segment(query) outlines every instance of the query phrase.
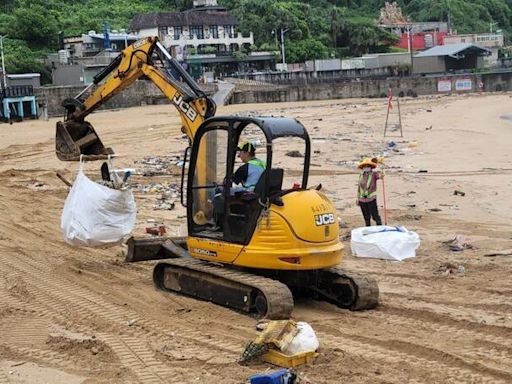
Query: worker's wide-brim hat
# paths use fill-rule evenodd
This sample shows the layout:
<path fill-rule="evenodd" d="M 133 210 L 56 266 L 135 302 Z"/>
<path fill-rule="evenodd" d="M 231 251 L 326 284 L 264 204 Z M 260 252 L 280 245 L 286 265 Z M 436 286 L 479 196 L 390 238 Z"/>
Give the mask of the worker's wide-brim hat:
<path fill-rule="evenodd" d="M 378 165 L 369 158 L 365 158 L 358 164 L 358 168 L 361 169 L 368 166 L 369 167 L 374 168 Z"/>

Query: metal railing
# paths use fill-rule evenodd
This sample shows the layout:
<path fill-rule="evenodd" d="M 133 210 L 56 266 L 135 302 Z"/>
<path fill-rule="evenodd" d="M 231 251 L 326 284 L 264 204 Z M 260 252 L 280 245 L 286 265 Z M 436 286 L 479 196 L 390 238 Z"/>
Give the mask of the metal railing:
<path fill-rule="evenodd" d="M 6 88 L 2 88 L 1 91 L 1 97 L 3 98 L 16 97 L 33 96 L 34 94 L 34 90 L 32 85 L 25 85 L 21 86 L 11 86 Z"/>

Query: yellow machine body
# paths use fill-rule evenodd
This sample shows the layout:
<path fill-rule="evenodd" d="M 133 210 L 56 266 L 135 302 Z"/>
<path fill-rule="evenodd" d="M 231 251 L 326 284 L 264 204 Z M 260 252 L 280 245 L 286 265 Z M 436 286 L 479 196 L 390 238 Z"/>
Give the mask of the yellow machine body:
<path fill-rule="evenodd" d="M 283 196 L 283 206 L 272 205 L 268 211 L 268 216 L 262 215 L 248 245 L 239 245 L 217 240 L 194 237 L 187 238 L 188 250 L 193 257 L 205 260 L 232 264 L 242 267 L 277 270 L 312 270 L 333 267 L 341 262 L 343 246 L 339 239 L 338 215 L 332 202 L 320 191 L 311 190 L 298 190 Z"/>

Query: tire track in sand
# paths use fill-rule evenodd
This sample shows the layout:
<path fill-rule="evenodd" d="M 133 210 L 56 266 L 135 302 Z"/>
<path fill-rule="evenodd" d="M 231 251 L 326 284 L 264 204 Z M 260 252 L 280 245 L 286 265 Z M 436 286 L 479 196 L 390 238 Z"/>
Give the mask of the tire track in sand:
<path fill-rule="evenodd" d="M 144 337 L 156 332 L 159 340 L 166 339 L 171 346 L 174 340 L 161 336 L 165 335 L 165 330 L 161 330 L 158 326 L 142 319 L 135 313 L 119 306 L 105 301 L 95 294 L 75 285 L 68 281 L 52 275 L 47 264 L 26 258 L 22 263 L 7 255 L 1 254 L 0 259 L 3 266 L 30 280 L 34 288 L 29 287 L 30 291 L 49 310 L 43 311 L 46 316 L 54 316 L 60 314 L 83 313 L 80 318 L 91 319 L 101 317 L 116 326 L 126 329 L 128 320 L 140 325 L 127 332 L 138 336 L 125 343 L 117 336 L 111 336 L 104 340 L 118 355 L 123 365 L 135 370 L 134 372 L 144 383 L 160 382 L 163 380 L 157 372 L 167 372 L 168 368 L 153 358 L 148 358 L 153 352 L 148 349 L 140 351 L 142 355 L 138 355 L 139 349 L 132 347 L 137 343 L 142 345 L 146 343 Z M 192 340 L 192 346 L 186 346 L 180 345 L 181 353 L 191 356 L 197 356 L 202 350 L 203 358 L 207 360 L 223 354 L 228 359 L 233 359 L 239 355 L 241 349 L 238 342 L 220 341 L 206 337 L 200 332 L 186 329 L 179 335 Z M 203 349 L 197 343 L 209 346 L 210 351 L 206 356 Z"/>
<path fill-rule="evenodd" d="M 328 326 L 322 327 L 317 333 L 322 345 L 331 348 L 340 348 L 350 354 L 363 357 L 367 360 L 389 364 L 399 367 L 403 367 L 404 363 L 414 366 L 417 370 L 432 373 L 431 368 L 436 366 L 436 372 L 441 372 L 443 379 L 455 380 L 455 382 L 475 382 L 489 384 L 505 384 L 510 382 L 512 376 L 498 370 L 493 370 L 479 366 L 453 355 L 441 351 L 410 343 L 393 341 L 386 341 L 343 333 L 333 327 Z M 432 382 L 436 382 L 435 378 L 431 377 Z"/>

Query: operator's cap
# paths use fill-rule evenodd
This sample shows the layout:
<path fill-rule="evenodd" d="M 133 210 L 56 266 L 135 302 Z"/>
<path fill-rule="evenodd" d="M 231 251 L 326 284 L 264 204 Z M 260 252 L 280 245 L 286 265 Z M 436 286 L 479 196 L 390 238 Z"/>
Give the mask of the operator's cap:
<path fill-rule="evenodd" d="M 241 151 L 253 153 L 255 152 L 255 148 L 254 144 L 248 141 L 246 141 L 238 146 L 238 150 Z"/>

